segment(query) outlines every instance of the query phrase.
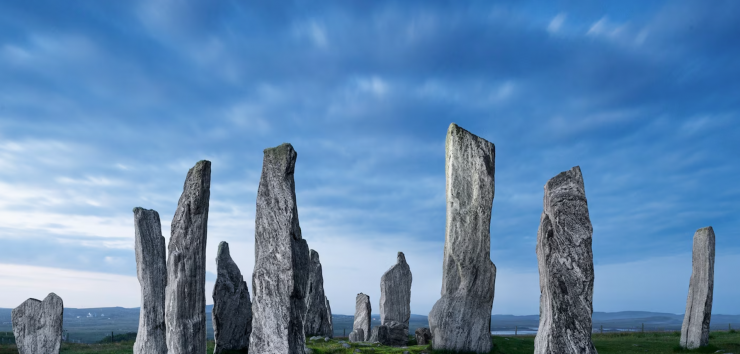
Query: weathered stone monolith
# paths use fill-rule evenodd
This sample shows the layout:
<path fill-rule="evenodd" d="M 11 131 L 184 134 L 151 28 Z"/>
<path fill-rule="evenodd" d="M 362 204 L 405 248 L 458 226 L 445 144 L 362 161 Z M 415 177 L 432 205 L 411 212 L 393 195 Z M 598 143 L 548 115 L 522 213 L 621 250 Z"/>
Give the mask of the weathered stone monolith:
<path fill-rule="evenodd" d="M 165 292 L 167 281 L 166 256 L 165 239 L 162 234 L 159 214 L 154 210 L 149 210 L 138 207 L 133 209 L 135 229 L 135 253 L 137 268 L 137 275 L 141 288 L 141 301 L 139 325 L 135 343 L 133 348 L 134 354 L 140 354 L 167 353 L 165 317 Z"/>
<path fill-rule="evenodd" d="M 231 257 L 228 243 L 222 241 L 219 245 L 216 258 L 217 270 L 217 279 L 212 293 L 213 300 L 212 319 L 215 343 L 214 354 L 229 350 L 247 350 L 249 346 L 249 340 L 252 329 L 252 305 L 248 288 L 238 267 Z"/>
<path fill-rule="evenodd" d="M 436 302 L 429 315 L 429 322 L 432 334 L 432 345 L 435 350 L 463 351 L 485 353 L 491 350 L 490 320 L 493 301 L 496 269 L 490 258 L 490 224 L 492 205 L 494 197 L 495 148 L 493 144 L 453 124 L 449 127 L 446 140 L 446 190 L 447 210 L 441 299 Z"/>
<path fill-rule="evenodd" d="M 361 328 L 357 328 L 350 332 L 348 336 L 348 340 L 351 342 L 364 342 L 365 340 L 365 334 L 363 329 Z"/>
<path fill-rule="evenodd" d="M 592 324 L 592 301 L 594 278 L 592 247 L 592 230 L 581 169 L 577 166 L 570 170 L 561 173 L 549 180 L 544 187 L 544 206 L 537 238 L 536 254 L 538 259 L 541 295 L 540 300 L 540 322 L 535 341 L 535 354 L 563 353 L 582 354 L 597 353 L 591 340 Z"/>
<path fill-rule="evenodd" d="M 171 235 L 168 247 L 167 269 L 168 273 L 165 300 L 165 319 L 168 354 L 181 354 L 206 353 L 205 285 L 207 228 L 209 206 L 211 171 L 211 162 L 202 160 L 189 170 L 183 188 L 171 225 Z"/>
<path fill-rule="evenodd" d="M 249 352 L 263 354 L 303 354 L 305 350 L 304 320 L 306 313 L 306 297 L 310 262 L 308 245 L 302 237 L 299 222 L 295 191 L 294 172 L 297 154 L 290 144 L 283 144 L 277 147 L 264 150 L 263 168 L 257 195 L 255 226 L 255 265 L 253 275 L 253 321 Z"/>
<path fill-rule="evenodd" d="M 327 314 L 327 318 L 329 323 L 329 327 L 331 330 L 331 335 L 327 335 L 327 337 L 332 338 L 333 338 L 333 330 L 334 332 L 333 326 L 333 322 L 332 313 L 329 300 L 325 297 L 326 306 Z"/>
<path fill-rule="evenodd" d="M 367 341 L 375 343 L 379 343 L 383 345 L 391 345 L 391 340 L 388 326 L 384 325 L 380 325 L 372 328 L 370 337 Z"/>
<path fill-rule="evenodd" d="M 318 252 L 314 250 L 310 250 L 310 263 L 308 287 L 308 293 L 306 299 L 307 310 L 306 319 L 304 324 L 306 336 L 312 336 L 333 337 L 333 330 L 330 313 L 327 309 L 327 302 L 323 286 L 323 281 L 322 268 Z"/>
<path fill-rule="evenodd" d="M 353 330 L 359 329 L 363 330 L 364 337 L 362 337 L 362 340 L 365 341 L 369 340 L 371 335 L 371 305 L 369 295 L 359 293 L 356 297 L 356 310 L 354 316 L 353 326 Z"/>
<path fill-rule="evenodd" d="M 389 327 L 390 345 L 397 346 L 403 346 L 407 345 L 410 314 L 410 300 L 412 280 L 412 274 L 402 251 L 397 253 L 397 263 L 382 275 L 380 285 L 381 292 L 380 301 L 380 314 L 381 324 Z"/>
<path fill-rule="evenodd" d="M 713 228 L 709 226 L 696 231 L 693 240 L 692 265 L 693 269 L 690 281 L 686 309 L 681 331 L 680 344 L 683 348 L 693 349 L 708 345 L 709 331 L 713 298 L 713 283 L 715 252 L 715 236 Z"/>
<path fill-rule="evenodd" d="M 428 328 L 417 328 L 415 332 L 415 336 L 417 343 L 417 345 L 426 345 L 430 343 L 432 337 L 431 332 Z"/>
<path fill-rule="evenodd" d="M 31 298 L 25 301 L 20 305 L 12 310 L 11 316 L 13 330 L 16 343 L 19 354 L 55 354 L 59 353 L 62 339 L 63 315 L 63 302 L 61 298 L 54 293 L 50 293 L 43 301 Z"/>

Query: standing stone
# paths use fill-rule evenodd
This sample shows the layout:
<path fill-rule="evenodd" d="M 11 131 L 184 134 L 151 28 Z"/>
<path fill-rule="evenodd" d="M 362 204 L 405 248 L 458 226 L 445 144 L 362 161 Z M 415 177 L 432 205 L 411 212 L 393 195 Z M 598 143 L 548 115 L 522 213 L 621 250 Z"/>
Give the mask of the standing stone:
<path fill-rule="evenodd" d="M 303 354 L 305 349 L 304 318 L 306 314 L 306 296 L 309 274 L 309 250 L 306 242 L 302 237 L 297 211 L 294 176 L 294 171 L 297 154 L 290 144 L 283 144 L 277 147 L 264 150 L 263 168 L 257 196 L 255 226 L 255 265 L 253 275 L 253 321 L 249 352 L 263 354 Z"/>
<path fill-rule="evenodd" d="M 314 336 L 333 337 L 333 330 L 331 320 L 331 315 L 327 308 L 327 300 L 324 292 L 323 283 L 322 267 L 320 261 L 318 252 L 314 250 L 310 250 L 310 263 L 308 287 L 308 293 L 306 299 L 307 312 L 304 326 L 306 336 Z"/>
<path fill-rule="evenodd" d="M 535 354 L 556 353 L 597 353 L 591 340 L 592 322 L 592 301 L 594 278 L 592 247 L 592 228 L 589 216 L 584 184 L 580 168 L 576 166 L 570 170 L 561 173 L 548 181 L 544 188 L 544 206 L 537 238 L 536 254 L 538 259 L 541 295 L 540 300 L 540 322 L 535 341 Z"/>
<path fill-rule="evenodd" d="M 167 353 L 165 317 L 165 292 L 167 280 L 165 239 L 162 234 L 159 214 L 154 210 L 149 210 L 138 207 L 133 209 L 135 229 L 135 253 L 137 268 L 137 275 L 141 288 L 141 301 L 139 325 L 135 343 L 133 348 L 134 354 L 152 354 Z"/>
<path fill-rule="evenodd" d="M 412 280 L 412 276 L 409 265 L 407 263 L 403 252 L 398 252 L 396 264 L 382 275 L 380 285 L 381 292 L 380 303 L 380 312 L 381 324 L 389 327 L 390 345 L 397 346 L 403 346 L 407 345 L 410 314 L 410 300 Z"/>
<path fill-rule="evenodd" d="M 356 310 L 354 316 L 353 326 L 353 330 L 362 329 L 364 335 L 360 337 L 362 341 L 366 341 L 370 339 L 371 335 L 371 305 L 369 295 L 359 293 L 356 297 Z"/>
<path fill-rule="evenodd" d="M 430 343 L 432 337 L 431 332 L 428 328 L 417 328 L 415 332 L 415 336 L 417 343 L 417 345 L 426 345 Z"/>
<path fill-rule="evenodd" d="M 365 334 L 363 329 L 361 328 L 356 328 L 349 334 L 348 338 L 350 342 L 361 342 L 365 341 Z"/>
<path fill-rule="evenodd" d="M 188 172 L 171 226 L 171 235 L 168 247 L 167 269 L 168 275 L 165 300 L 166 336 L 168 354 L 183 354 L 206 353 L 205 287 L 207 226 L 210 193 L 211 163 L 205 160 L 199 162 Z"/>
<path fill-rule="evenodd" d="M 331 330 L 331 334 L 327 335 L 326 336 L 326 337 L 333 338 L 333 330 L 334 332 L 333 325 L 333 320 L 332 313 L 329 300 L 325 297 L 326 306 L 328 323 L 329 323 L 329 327 Z"/>
<path fill-rule="evenodd" d="M 461 351 L 486 353 L 491 350 L 490 318 L 494 295 L 496 269 L 490 258 L 490 224 L 492 205 L 494 197 L 495 148 L 493 144 L 453 124 L 449 127 L 446 140 L 446 190 L 447 210 L 441 299 L 436 302 L 429 315 L 429 322 L 433 338 L 432 343 L 435 350 Z"/>
<path fill-rule="evenodd" d="M 212 319 L 215 343 L 214 354 L 220 353 L 227 350 L 247 350 L 249 346 L 249 340 L 252 329 L 252 306 L 248 288 L 237 265 L 231 258 L 228 243 L 222 241 L 219 245 L 216 259 L 217 267 L 217 278 L 212 295 L 214 302 L 212 313 Z"/>
<path fill-rule="evenodd" d="M 43 301 L 31 298 L 25 301 L 13 310 L 11 315 L 14 335 L 19 354 L 52 354 L 59 353 L 61 344 L 63 321 L 63 302 L 61 298 L 54 293 L 50 293 Z"/>
<path fill-rule="evenodd" d="M 388 326 L 384 325 L 380 325 L 372 328 L 370 337 L 367 341 L 375 343 L 379 343 L 383 345 L 391 345 L 391 340 Z"/>
<path fill-rule="evenodd" d="M 715 236 L 712 226 L 696 230 L 693 240 L 692 265 L 693 269 L 690 281 L 686 310 L 681 331 L 680 345 L 685 348 L 692 349 L 708 345 L 709 333 L 713 295 L 713 290 L 715 250 Z"/>

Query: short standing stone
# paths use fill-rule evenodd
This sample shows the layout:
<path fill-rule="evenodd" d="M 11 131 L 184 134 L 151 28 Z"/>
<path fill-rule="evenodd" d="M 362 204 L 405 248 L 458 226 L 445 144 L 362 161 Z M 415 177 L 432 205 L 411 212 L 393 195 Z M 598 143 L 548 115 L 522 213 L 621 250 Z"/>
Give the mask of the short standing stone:
<path fill-rule="evenodd" d="M 306 297 L 310 262 L 308 245 L 302 237 L 298 216 L 295 189 L 294 173 L 297 154 L 290 144 L 283 144 L 277 147 L 265 149 L 262 172 L 257 195 L 255 226 L 255 265 L 253 275 L 253 319 L 249 353 L 270 354 L 303 354 L 305 349 L 304 319 L 306 315 Z"/>
<path fill-rule="evenodd" d="M 491 350 L 490 318 L 494 295 L 496 269 L 490 258 L 490 221 L 494 193 L 495 149 L 493 144 L 453 124 L 449 127 L 446 140 L 446 191 L 447 213 L 441 297 L 434 305 L 429 315 L 429 323 L 433 337 L 432 344 L 434 349 L 441 350 L 487 353 Z"/>
<path fill-rule="evenodd" d="M 537 238 L 536 254 L 538 259 L 541 291 L 540 304 L 540 324 L 535 340 L 535 354 L 556 353 L 597 353 L 591 340 L 592 324 L 592 301 L 594 278 L 592 247 L 592 228 L 589 216 L 584 184 L 580 168 L 577 166 L 550 179 L 544 187 L 544 206 Z"/>
<path fill-rule="evenodd" d="M 375 343 L 376 342 L 384 345 L 391 345 L 391 340 L 388 326 L 384 325 L 380 325 L 372 328 L 370 337 L 367 341 Z"/>
<path fill-rule="evenodd" d="M 320 261 L 318 252 L 314 250 L 310 250 L 310 263 L 308 287 L 308 293 L 306 299 L 307 310 L 306 319 L 304 325 L 306 335 L 311 336 L 317 335 L 324 336 L 333 336 L 333 329 L 331 321 L 331 315 L 327 308 L 327 302 L 323 286 L 323 282 L 322 267 Z"/>
<path fill-rule="evenodd" d="M 62 299 L 52 292 L 42 301 L 32 298 L 25 301 L 13 310 L 11 315 L 14 335 L 19 354 L 54 354 L 59 353 L 61 344 L 63 321 L 63 303 Z"/>
<path fill-rule="evenodd" d="M 165 240 L 162 234 L 159 214 L 154 210 L 149 210 L 137 207 L 133 210 L 134 214 L 135 234 L 135 253 L 138 279 L 141 287 L 141 301 L 139 325 L 133 350 L 134 354 L 167 353 L 165 317 L 165 292 L 167 280 Z"/>
<path fill-rule="evenodd" d="M 363 329 L 361 328 L 357 328 L 350 332 L 348 339 L 351 342 L 361 342 L 365 341 L 365 334 Z"/>
<path fill-rule="evenodd" d="M 229 350 L 247 350 L 249 346 L 249 340 L 252 329 L 252 306 L 247 285 L 237 265 L 231 258 L 227 241 L 219 244 L 216 260 L 217 266 L 217 279 L 213 291 L 213 300 L 212 319 L 215 343 L 214 354 Z"/>
<path fill-rule="evenodd" d="M 426 345 L 430 343 L 432 335 L 431 336 L 431 331 L 427 328 L 417 328 L 415 332 L 415 336 L 417 343 L 417 345 Z"/>
<path fill-rule="evenodd" d="M 693 239 L 692 267 L 687 304 L 681 331 L 680 345 L 685 348 L 692 349 L 708 345 L 709 331 L 713 298 L 713 283 L 715 252 L 715 236 L 712 226 L 697 230 Z"/>
<path fill-rule="evenodd" d="M 166 288 L 165 303 L 166 335 L 168 354 L 206 353 L 205 283 L 207 227 L 210 191 L 211 165 L 210 161 L 202 160 L 188 171 L 181 196 L 171 224 L 171 236 L 169 242 L 167 264 L 168 278 Z"/>
<path fill-rule="evenodd" d="M 354 330 L 358 329 L 362 329 L 365 336 L 363 339 L 365 341 L 370 339 L 371 333 L 371 307 L 369 295 L 359 293 L 356 297 L 356 309 L 354 317 L 353 326 Z"/>
<path fill-rule="evenodd" d="M 397 263 L 381 276 L 380 289 L 381 289 L 380 306 L 380 316 L 382 325 L 387 325 L 389 329 L 390 339 L 390 345 L 397 346 L 405 346 L 408 341 L 408 331 L 410 315 L 410 300 L 412 280 L 412 273 L 403 253 L 398 251 L 397 258 Z"/>

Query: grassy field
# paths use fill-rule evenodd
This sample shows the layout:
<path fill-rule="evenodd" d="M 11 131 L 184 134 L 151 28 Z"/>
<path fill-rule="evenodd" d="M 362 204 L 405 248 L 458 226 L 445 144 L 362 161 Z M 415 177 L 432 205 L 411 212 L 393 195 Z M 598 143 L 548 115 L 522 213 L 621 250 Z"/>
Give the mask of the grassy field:
<path fill-rule="evenodd" d="M 683 350 L 678 346 L 679 338 L 678 332 L 645 333 L 627 333 L 593 334 L 593 341 L 600 354 L 666 353 L 714 353 L 720 351 L 720 353 L 740 353 L 740 332 L 717 332 L 710 333 L 710 346 L 693 351 Z M 342 343 L 342 339 L 335 339 L 327 342 L 320 340 L 307 342 L 307 346 L 313 350 L 313 354 L 349 354 L 358 349 L 362 352 L 371 352 L 375 354 L 401 354 L 405 351 L 415 354 L 424 353 L 444 353 L 430 350 L 429 346 L 423 345 L 410 345 L 405 348 L 379 346 L 367 343 Z M 66 354 L 125 354 L 132 353 L 133 341 L 101 344 L 80 344 L 64 343 L 60 352 Z M 502 354 L 532 354 L 534 349 L 534 336 L 493 336 L 494 348 L 491 353 Z M 0 354 L 17 354 L 15 345 L 0 345 Z M 212 353 L 214 342 L 208 341 L 208 353 Z M 344 344 L 349 345 L 348 349 Z"/>

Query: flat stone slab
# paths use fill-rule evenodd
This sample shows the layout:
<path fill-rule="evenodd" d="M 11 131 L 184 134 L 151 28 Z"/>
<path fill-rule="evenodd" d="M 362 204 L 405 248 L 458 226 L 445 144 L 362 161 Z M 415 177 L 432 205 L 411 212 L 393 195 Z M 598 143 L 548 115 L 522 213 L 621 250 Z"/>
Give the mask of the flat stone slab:
<path fill-rule="evenodd" d="M 56 354 L 60 352 L 63 323 L 63 302 L 61 298 L 54 293 L 50 293 L 43 301 L 31 298 L 25 301 L 20 305 L 12 310 L 11 317 L 14 335 L 19 354 Z"/>
<path fill-rule="evenodd" d="M 139 325 L 133 350 L 134 354 L 167 353 L 165 314 L 165 295 L 167 280 L 166 257 L 165 239 L 162 234 L 160 219 L 157 211 L 140 208 L 133 209 L 134 216 L 135 234 L 135 253 L 137 268 L 137 275 L 141 288 L 141 301 Z"/>
<path fill-rule="evenodd" d="M 230 255 L 228 243 L 222 241 L 219 245 L 216 258 L 217 270 L 217 278 L 212 295 L 214 302 L 212 313 L 212 320 L 215 341 L 214 354 L 230 350 L 249 350 L 249 340 L 252 330 L 252 306 L 248 288 L 238 267 Z"/>
<path fill-rule="evenodd" d="M 708 345 L 713 295 L 715 248 L 715 236 L 713 228 L 709 226 L 696 231 L 693 240 L 692 265 L 692 274 L 690 280 L 686 309 L 681 331 L 680 344 L 683 348 L 694 349 Z"/>

